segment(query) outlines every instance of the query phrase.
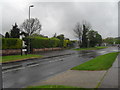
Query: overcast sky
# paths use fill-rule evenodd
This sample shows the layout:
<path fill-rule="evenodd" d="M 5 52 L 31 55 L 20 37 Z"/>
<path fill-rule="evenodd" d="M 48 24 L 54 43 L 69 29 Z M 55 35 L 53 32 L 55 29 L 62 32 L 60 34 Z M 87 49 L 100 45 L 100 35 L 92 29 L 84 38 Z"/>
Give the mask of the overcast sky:
<path fill-rule="evenodd" d="M 75 26 L 77 22 L 81 22 L 84 20 L 88 21 L 91 25 L 93 30 L 95 30 L 99 32 L 102 36 L 103 38 L 110 37 L 117 37 L 118 35 L 118 3 L 116 2 L 30 2 L 26 2 L 23 0 L 17 0 L 20 2 L 2 2 L 2 11 L 0 8 L 0 10 L 2 14 L 2 24 L 1 23 L 0 26 L 2 25 L 2 30 L 0 33 L 5 34 L 5 32 L 9 32 L 12 27 L 12 26 L 15 22 L 20 26 L 24 20 L 28 18 L 28 6 L 32 4 L 35 6 L 32 8 L 31 9 L 31 17 L 34 18 L 38 18 L 40 21 L 42 25 L 42 29 L 40 33 L 47 36 L 51 37 L 55 34 L 53 33 L 57 33 L 57 35 L 62 34 L 66 35 L 64 36 L 71 39 L 76 39 L 74 35 L 73 29 Z"/>

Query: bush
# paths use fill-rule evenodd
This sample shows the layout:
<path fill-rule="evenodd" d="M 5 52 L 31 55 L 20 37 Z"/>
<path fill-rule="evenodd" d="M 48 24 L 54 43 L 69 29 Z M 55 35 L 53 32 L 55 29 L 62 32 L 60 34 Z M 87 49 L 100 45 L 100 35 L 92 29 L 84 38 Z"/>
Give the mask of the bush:
<path fill-rule="evenodd" d="M 69 48 L 73 47 L 75 42 L 73 41 L 68 40 L 64 40 L 63 47 L 64 45 L 64 48 L 70 47 Z"/>
<path fill-rule="evenodd" d="M 68 40 L 64 40 L 63 47 L 64 45 L 64 48 L 68 47 L 68 45 L 70 41 Z"/>
<path fill-rule="evenodd" d="M 0 48 L 1 49 L 18 49 L 22 48 L 22 40 L 21 40 L 17 38 L 2 38 L 2 48 Z"/>

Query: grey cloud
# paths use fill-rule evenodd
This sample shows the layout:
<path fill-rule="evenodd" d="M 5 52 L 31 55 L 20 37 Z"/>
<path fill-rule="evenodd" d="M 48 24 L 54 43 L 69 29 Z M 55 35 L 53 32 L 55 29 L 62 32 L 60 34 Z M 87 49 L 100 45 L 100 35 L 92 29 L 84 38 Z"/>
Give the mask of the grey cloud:
<path fill-rule="evenodd" d="M 73 29 L 76 23 L 78 22 L 82 22 L 82 20 L 85 20 L 92 24 L 92 29 L 93 29 L 99 32 L 103 37 L 103 38 L 108 37 L 117 37 L 118 32 L 117 27 L 118 27 L 117 22 L 118 18 L 117 7 L 117 2 L 78 2 L 39 2 L 34 2 L 36 3 L 32 3 L 36 7 L 32 8 L 31 9 L 31 17 L 35 17 L 39 18 L 40 21 L 43 26 L 43 30 L 41 32 L 42 34 L 47 35 L 51 37 L 55 33 L 59 34 L 61 33 L 65 34 L 65 36 L 71 39 L 75 39 Z M 11 25 L 15 23 L 16 22 L 20 25 L 27 17 L 28 19 L 28 6 L 25 6 L 22 10 L 20 7 L 18 8 L 13 7 L 13 6 L 6 3 L 4 4 L 3 17 L 3 24 L 2 22 L 3 28 L 3 34 L 7 31 L 9 31 L 11 27 Z"/>

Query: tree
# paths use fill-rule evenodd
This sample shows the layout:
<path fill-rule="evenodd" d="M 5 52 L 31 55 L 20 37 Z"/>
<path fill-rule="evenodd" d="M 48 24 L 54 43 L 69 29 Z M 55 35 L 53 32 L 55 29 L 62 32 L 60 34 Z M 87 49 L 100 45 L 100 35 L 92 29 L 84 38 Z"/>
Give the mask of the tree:
<path fill-rule="evenodd" d="M 74 29 L 73 30 L 75 33 L 76 38 L 77 37 L 79 41 L 78 40 L 79 48 L 81 46 L 82 36 L 82 25 L 79 24 L 81 23 L 77 23 Z"/>
<path fill-rule="evenodd" d="M 96 36 L 96 41 L 99 46 L 102 44 L 102 36 L 101 35 L 97 33 Z"/>
<path fill-rule="evenodd" d="M 11 30 L 10 33 L 10 37 L 13 38 L 19 38 L 20 36 L 20 29 L 19 29 L 17 24 L 15 22 L 15 25 L 13 25 Z"/>
<path fill-rule="evenodd" d="M 120 37 L 112 38 L 114 37 L 108 37 L 104 39 L 103 38 L 103 42 L 111 45 L 118 44 L 120 44 Z"/>
<path fill-rule="evenodd" d="M 82 47 L 87 47 L 88 41 L 87 34 L 88 30 L 85 25 L 86 24 L 83 24 L 83 28 L 82 41 Z"/>
<path fill-rule="evenodd" d="M 88 35 L 87 37 L 88 31 L 89 31 L 91 27 L 89 23 L 85 21 L 83 21 L 82 24 L 78 23 L 77 24 L 75 28 L 73 29 L 76 35 L 76 36 L 79 40 L 79 47 L 87 47 L 88 41 Z"/>
<path fill-rule="evenodd" d="M 26 37 L 30 37 L 32 34 L 36 33 L 40 34 L 41 29 L 41 25 L 39 19 L 35 18 L 34 18 L 29 19 L 31 20 L 27 19 L 22 23 L 21 28 L 22 34 Z M 31 40 L 32 39 L 28 38 L 29 39 L 28 42 L 27 47 L 29 54 L 31 51 L 31 42 L 30 44 Z"/>
<path fill-rule="evenodd" d="M 102 36 L 100 34 L 99 35 L 97 31 L 91 30 L 88 32 L 88 36 L 89 42 L 88 42 L 90 47 L 93 47 L 97 45 L 98 43 L 99 47 L 102 42 Z"/>
<path fill-rule="evenodd" d="M 112 37 L 108 37 L 104 39 L 103 38 L 103 42 L 109 44 L 113 44 L 115 41 L 116 40 Z"/>
<path fill-rule="evenodd" d="M 56 32 L 53 36 L 55 39 L 57 36 Z"/>
<path fill-rule="evenodd" d="M 27 19 L 22 23 L 21 27 L 21 31 L 25 33 L 23 34 L 26 34 L 26 36 L 30 36 L 35 33 L 39 33 L 40 34 L 41 29 L 41 25 L 39 19 L 35 18 L 33 18 L 29 19 L 31 20 Z"/>
<path fill-rule="evenodd" d="M 88 48 L 88 33 L 91 28 L 90 22 L 89 24 L 87 21 L 83 21 L 83 28 L 82 41 L 82 47 L 86 48 L 87 46 Z"/>
<path fill-rule="evenodd" d="M 63 34 L 58 35 L 57 37 L 60 41 L 60 47 L 63 47 L 64 41 L 65 38 Z"/>
<path fill-rule="evenodd" d="M 115 38 L 115 44 L 120 44 L 120 37 L 116 37 L 118 38 Z"/>
<path fill-rule="evenodd" d="M 88 39 L 89 47 L 94 47 L 96 43 L 95 38 L 96 32 L 94 30 L 90 30 L 88 33 Z"/>
<path fill-rule="evenodd" d="M 6 38 L 10 38 L 10 36 L 8 32 L 6 32 L 5 37 Z"/>

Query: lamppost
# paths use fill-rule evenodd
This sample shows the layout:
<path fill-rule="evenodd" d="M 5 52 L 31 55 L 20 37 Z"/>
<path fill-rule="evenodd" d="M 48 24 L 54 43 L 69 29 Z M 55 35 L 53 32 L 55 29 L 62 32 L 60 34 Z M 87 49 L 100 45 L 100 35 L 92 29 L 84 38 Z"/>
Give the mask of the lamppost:
<path fill-rule="evenodd" d="M 29 8 L 29 21 L 30 19 L 30 8 L 33 7 L 34 7 L 34 5 L 30 5 Z"/>
<path fill-rule="evenodd" d="M 29 35 L 30 37 L 31 32 L 31 28 L 30 17 L 30 8 L 33 7 L 34 7 L 34 5 L 30 5 L 29 8 L 29 24 L 30 26 L 29 31 Z M 30 42 L 30 38 L 29 38 L 28 49 L 28 53 L 30 53 L 30 47 L 31 43 Z"/>

